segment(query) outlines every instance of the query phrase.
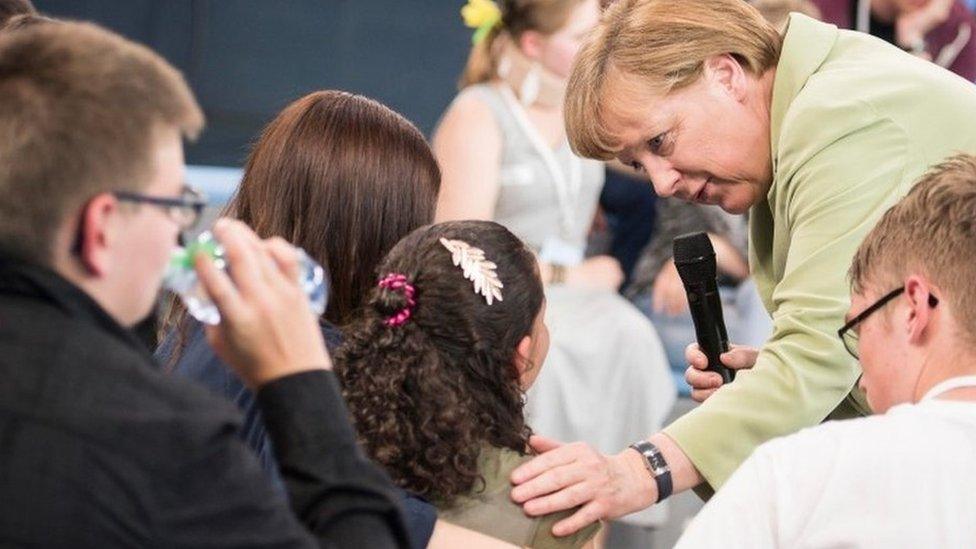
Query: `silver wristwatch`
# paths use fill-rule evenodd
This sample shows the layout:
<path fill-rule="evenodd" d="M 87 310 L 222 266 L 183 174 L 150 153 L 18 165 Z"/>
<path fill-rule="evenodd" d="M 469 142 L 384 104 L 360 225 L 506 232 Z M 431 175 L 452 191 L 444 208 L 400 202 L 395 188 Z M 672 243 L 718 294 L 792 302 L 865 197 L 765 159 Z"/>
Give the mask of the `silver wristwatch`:
<path fill-rule="evenodd" d="M 655 445 L 647 441 L 638 441 L 629 446 L 641 455 L 647 469 L 651 474 L 654 479 L 657 486 L 658 496 L 656 503 L 663 501 L 671 495 L 673 490 L 673 484 L 670 468 L 660 451 Z"/>

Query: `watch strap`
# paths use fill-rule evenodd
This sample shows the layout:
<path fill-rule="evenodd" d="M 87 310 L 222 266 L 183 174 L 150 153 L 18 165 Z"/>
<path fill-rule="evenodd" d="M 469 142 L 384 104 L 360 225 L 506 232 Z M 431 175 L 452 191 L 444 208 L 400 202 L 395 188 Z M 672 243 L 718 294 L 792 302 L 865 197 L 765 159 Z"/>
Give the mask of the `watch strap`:
<path fill-rule="evenodd" d="M 642 456 L 645 466 L 654 479 L 657 486 L 658 494 L 656 503 L 663 501 L 669 497 L 673 491 L 673 483 L 670 468 L 659 449 L 653 444 L 647 441 L 638 441 L 629 446 Z"/>

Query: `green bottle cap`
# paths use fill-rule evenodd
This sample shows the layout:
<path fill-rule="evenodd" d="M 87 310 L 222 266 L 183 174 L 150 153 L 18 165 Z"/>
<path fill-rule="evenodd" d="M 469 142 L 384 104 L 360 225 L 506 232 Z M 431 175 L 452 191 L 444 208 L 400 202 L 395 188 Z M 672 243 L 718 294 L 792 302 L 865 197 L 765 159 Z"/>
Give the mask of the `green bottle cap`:
<path fill-rule="evenodd" d="M 201 240 L 192 241 L 189 245 L 182 249 L 175 251 L 170 260 L 170 266 L 179 268 L 192 270 L 194 267 L 194 260 L 197 255 L 202 253 L 207 255 L 214 260 L 218 259 L 221 254 L 218 250 L 218 245 L 213 239 Z"/>

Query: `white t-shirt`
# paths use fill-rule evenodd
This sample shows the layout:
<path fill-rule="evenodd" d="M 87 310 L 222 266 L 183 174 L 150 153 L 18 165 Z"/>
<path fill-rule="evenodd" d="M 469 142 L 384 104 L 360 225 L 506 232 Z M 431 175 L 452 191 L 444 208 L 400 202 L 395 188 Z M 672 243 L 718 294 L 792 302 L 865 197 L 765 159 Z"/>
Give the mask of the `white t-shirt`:
<path fill-rule="evenodd" d="M 928 400 L 916 405 L 907 404 L 893 407 L 885 415 L 823 424 L 764 444 L 751 455 L 693 521 L 678 544 L 677 548 L 734 547 L 754 549 L 768 547 L 811 548 L 871 547 L 888 548 L 976 548 L 976 403 L 946 400 Z"/>

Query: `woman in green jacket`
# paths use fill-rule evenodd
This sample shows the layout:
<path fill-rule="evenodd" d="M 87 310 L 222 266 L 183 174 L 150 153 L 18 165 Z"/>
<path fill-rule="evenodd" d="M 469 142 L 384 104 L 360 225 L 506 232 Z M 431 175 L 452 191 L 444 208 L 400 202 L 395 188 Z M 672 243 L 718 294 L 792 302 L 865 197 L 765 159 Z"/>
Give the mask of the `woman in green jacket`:
<path fill-rule="evenodd" d="M 840 29 L 794 13 L 782 35 L 743 0 L 618 0 L 609 7 L 575 63 L 566 99 L 567 130 L 575 151 L 586 157 L 618 160 L 647 175 L 658 194 L 721 207 L 731 213 L 750 213 L 750 269 L 774 325 L 773 335 L 757 353 L 743 348 L 722 356 L 728 365 L 755 366 L 664 430 L 649 437 L 648 444 L 607 457 L 580 443 L 564 445 L 537 437 L 532 445 L 545 453 L 513 472 L 513 496 L 532 515 L 584 505 L 577 513 L 554 526 L 556 535 L 570 533 L 597 519 L 617 517 L 649 506 L 676 492 L 691 488 L 718 489 L 755 447 L 765 441 L 832 418 L 841 418 L 869 412 L 855 384 L 860 369 L 835 335 L 848 308 L 846 269 L 863 236 L 926 168 L 955 152 L 976 152 L 976 87 L 951 73 L 870 36 Z M 702 386 L 702 379 L 690 372 L 694 385 Z"/>

